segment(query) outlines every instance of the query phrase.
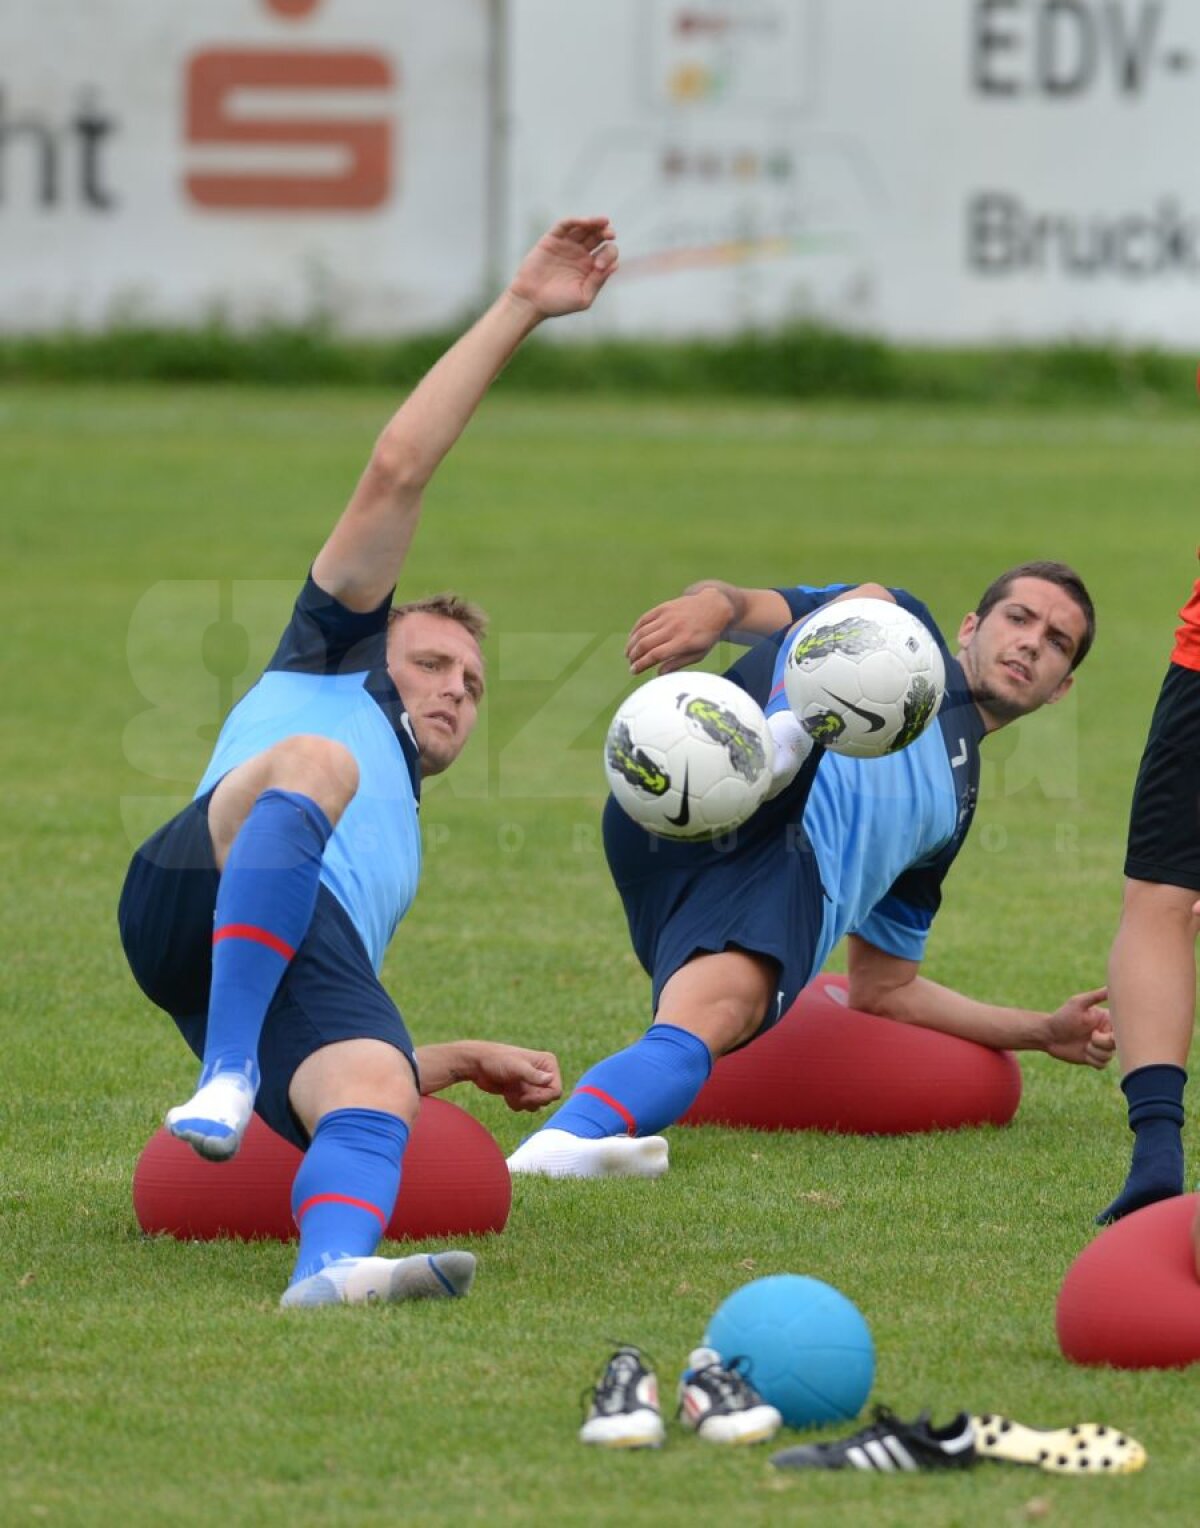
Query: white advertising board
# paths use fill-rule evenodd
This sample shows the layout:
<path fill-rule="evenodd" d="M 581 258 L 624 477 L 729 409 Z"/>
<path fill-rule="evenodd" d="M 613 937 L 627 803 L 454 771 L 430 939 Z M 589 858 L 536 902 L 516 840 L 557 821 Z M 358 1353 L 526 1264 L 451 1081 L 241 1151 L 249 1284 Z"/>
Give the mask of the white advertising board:
<path fill-rule="evenodd" d="M 622 237 L 623 271 L 597 311 L 569 332 L 719 333 L 803 314 L 915 341 L 1083 337 L 1200 345 L 1200 200 L 1190 156 L 1200 136 L 1200 3 L 1196 0 L 612 0 L 220 0 L 187 7 L 150 0 L 33 0 L 0 7 L 0 327 L 11 330 L 106 324 L 119 315 L 191 323 L 216 310 L 239 322 L 327 314 L 348 333 L 400 333 L 456 322 L 553 216 L 580 209 L 608 212 Z"/>
<path fill-rule="evenodd" d="M 624 272 L 597 321 L 622 332 L 711 332 L 803 314 L 916 340 L 1020 339 L 1069 335 L 1195 346 L 1200 340 L 1200 195 L 1192 155 L 1200 134 L 1200 4 L 1192 0 L 611 0 L 602 7 L 552 0 L 512 0 L 510 11 L 509 242 L 514 251 L 551 210 L 565 206 L 608 212 L 621 234 Z"/>
<path fill-rule="evenodd" d="M 212 0 L 189 6 L 146 0 L 39 0 L 0 7 L 0 326 L 33 329 L 70 322 L 97 327 L 124 313 L 159 321 L 193 321 L 216 309 L 239 321 L 299 318 L 327 310 L 349 331 L 420 329 L 451 321 L 482 295 L 487 243 L 489 127 L 493 111 L 487 90 L 490 9 L 482 0 Z"/>

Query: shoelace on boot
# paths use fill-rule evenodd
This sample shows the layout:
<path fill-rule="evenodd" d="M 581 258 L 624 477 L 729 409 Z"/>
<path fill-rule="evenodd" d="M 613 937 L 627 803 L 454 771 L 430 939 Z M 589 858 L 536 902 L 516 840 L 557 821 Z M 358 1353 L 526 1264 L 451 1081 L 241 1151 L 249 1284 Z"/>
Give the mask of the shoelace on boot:
<path fill-rule="evenodd" d="M 686 1383 L 690 1385 L 697 1384 L 712 1395 L 718 1403 L 731 1402 L 735 1410 L 744 1410 L 762 1402 L 748 1380 L 749 1365 L 745 1355 L 737 1355 L 726 1364 L 717 1361 L 699 1369 L 689 1376 Z"/>

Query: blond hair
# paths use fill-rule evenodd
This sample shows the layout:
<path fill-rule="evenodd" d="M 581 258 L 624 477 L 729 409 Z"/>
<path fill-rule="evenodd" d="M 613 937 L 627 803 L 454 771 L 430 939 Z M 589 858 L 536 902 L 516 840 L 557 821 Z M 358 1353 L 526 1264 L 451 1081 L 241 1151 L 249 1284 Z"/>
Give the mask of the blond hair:
<path fill-rule="evenodd" d="M 389 613 L 389 625 L 407 615 L 415 613 L 427 613 L 437 615 L 457 622 L 481 645 L 487 631 L 488 619 L 486 612 L 478 605 L 453 592 L 443 592 L 391 607 Z"/>

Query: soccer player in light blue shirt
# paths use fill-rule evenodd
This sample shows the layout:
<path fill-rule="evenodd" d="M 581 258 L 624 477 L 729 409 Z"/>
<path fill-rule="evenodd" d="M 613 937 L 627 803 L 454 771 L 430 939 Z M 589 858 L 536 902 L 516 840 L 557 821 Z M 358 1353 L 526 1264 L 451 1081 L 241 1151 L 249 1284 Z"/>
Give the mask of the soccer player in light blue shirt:
<path fill-rule="evenodd" d="M 1037 1048 L 1065 1061 L 1104 1066 L 1115 1047 L 1101 989 L 1076 995 L 1050 1014 L 982 1002 L 926 979 L 919 970 L 943 881 L 972 821 L 978 788 L 980 743 L 987 734 L 1065 695 L 1095 633 L 1092 603 L 1078 575 L 1061 563 L 1025 563 L 996 579 L 959 627 L 955 658 L 924 605 L 905 592 L 875 584 L 754 590 L 708 582 L 646 613 L 635 626 L 627 650 L 633 670 L 672 672 L 705 656 L 724 634 L 759 641 L 727 674 L 763 705 L 776 742 L 776 790 L 738 832 L 712 844 L 656 839 L 609 800 L 604 815 L 605 848 L 637 954 L 652 978 L 654 1022 L 640 1040 L 585 1072 L 568 1101 L 510 1157 L 510 1170 L 557 1176 L 657 1176 L 667 1169 L 668 1143 L 658 1132 L 685 1113 L 706 1081 L 715 1058 L 747 1043 L 776 1023 L 843 937 L 848 938 L 849 1001 L 855 1008 L 1006 1049 Z M 909 747 L 882 759 L 851 759 L 812 745 L 787 707 L 781 681 L 793 624 L 830 601 L 857 595 L 897 601 L 926 623 L 939 641 L 948 679 L 937 720 Z"/>
<path fill-rule="evenodd" d="M 377 977 L 388 942 L 413 899 L 420 868 L 418 809 L 421 779 L 450 767 L 472 731 L 484 685 L 481 611 L 454 595 L 392 607 L 392 594 L 418 523 L 424 489 L 507 360 L 544 319 L 588 309 L 616 267 L 617 253 L 607 218 L 563 219 L 537 242 L 497 301 L 432 368 L 383 430 L 348 505 L 316 558 L 267 671 L 229 715 L 193 802 L 136 851 L 123 888 L 119 919 L 124 949 L 141 988 L 172 1017 L 203 1064 L 195 1093 L 167 1115 L 168 1130 L 214 1161 L 235 1155 L 253 1112 L 305 1152 L 291 1196 L 301 1241 L 285 1307 L 464 1294 L 473 1278 L 474 1258 L 464 1251 L 391 1260 L 374 1255 L 399 1190 L 402 1157 L 421 1094 L 467 1079 L 519 1108 L 539 1108 L 561 1091 L 553 1056 L 475 1040 L 414 1050 L 406 1025 Z"/>

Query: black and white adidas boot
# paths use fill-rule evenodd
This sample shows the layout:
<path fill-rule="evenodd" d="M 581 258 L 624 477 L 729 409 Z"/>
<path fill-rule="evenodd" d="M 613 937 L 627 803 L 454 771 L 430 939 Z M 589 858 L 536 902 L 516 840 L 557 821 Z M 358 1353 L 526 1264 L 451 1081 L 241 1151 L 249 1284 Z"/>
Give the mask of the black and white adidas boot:
<path fill-rule="evenodd" d="M 802 1445 L 773 1454 L 771 1463 L 781 1469 L 805 1468 L 848 1469 L 889 1473 L 968 1468 L 976 1461 L 975 1432 L 970 1416 L 962 1412 L 944 1427 L 934 1427 L 927 1412 L 907 1424 L 894 1416 L 885 1406 L 875 1406 L 873 1423 L 849 1437 L 833 1442 Z"/>

